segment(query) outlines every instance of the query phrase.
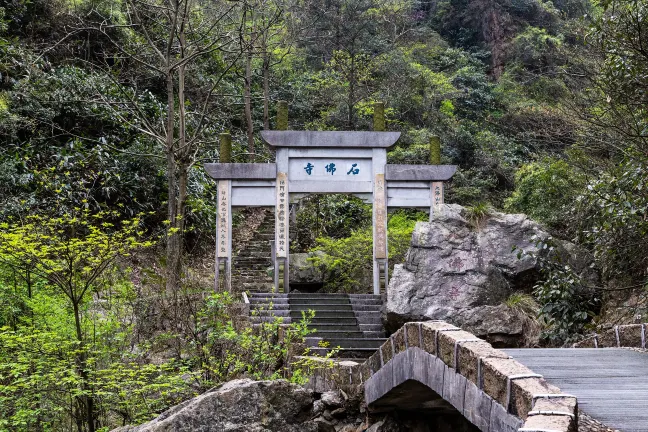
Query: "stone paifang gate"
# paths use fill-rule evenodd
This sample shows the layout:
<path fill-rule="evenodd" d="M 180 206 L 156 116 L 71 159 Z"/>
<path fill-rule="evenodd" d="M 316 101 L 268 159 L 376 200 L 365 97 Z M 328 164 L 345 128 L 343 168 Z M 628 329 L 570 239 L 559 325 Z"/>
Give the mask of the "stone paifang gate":
<path fill-rule="evenodd" d="M 279 276 L 282 272 L 285 291 L 289 292 L 289 236 L 290 204 L 309 194 L 318 193 L 340 193 L 354 195 L 373 205 L 373 293 L 380 294 L 381 282 L 388 283 L 388 259 L 387 214 L 389 208 L 413 208 L 428 209 L 433 212 L 444 204 L 444 182 L 450 179 L 458 167 L 450 165 L 405 165 L 387 164 L 387 151 L 400 137 L 400 132 L 263 131 L 260 136 L 276 150 L 276 163 L 214 163 L 205 165 L 206 172 L 218 182 L 218 196 L 216 285 L 220 283 L 220 272 L 224 271 L 224 286 L 216 288 L 231 290 L 232 234 L 232 207 L 275 207 L 274 280 L 275 291 L 279 286 Z"/>

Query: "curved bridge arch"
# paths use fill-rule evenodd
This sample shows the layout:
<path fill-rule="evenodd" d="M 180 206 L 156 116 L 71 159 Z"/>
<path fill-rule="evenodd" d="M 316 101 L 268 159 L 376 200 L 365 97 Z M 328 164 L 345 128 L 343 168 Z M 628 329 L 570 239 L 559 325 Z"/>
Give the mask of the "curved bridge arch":
<path fill-rule="evenodd" d="M 433 321 L 418 323 L 408 323 L 395 333 L 363 364 L 342 362 L 333 369 L 318 369 L 311 384 L 320 389 L 339 388 L 352 391 L 361 384 L 369 410 L 380 411 L 391 409 L 416 410 L 434 408 L 453 410 L 461 414 L 482 432 L 576 432 L 578 428 L 578 405 L 575 396 L 561 393 L 560 389 L 546 382 L 543 378 L 512 358 L 504 352 L 493 348 L 490 344 L 459 328 L 443 322 Z"/>
<path fill-rule="evenodd" d="M 385 366 L 381 368 L 365 382 L 365 399 L 371 410 L 379 410 L 387 408 L 412 409 L 423 409 L 452 407 L 482 431 L 515 432 L 522 427 L 523 421 L 515 415 L 508 413 L 506 409 L 474 384 L 448 366 L 439 358 L 417 347 L 410 347 L 394 356 Z"/>

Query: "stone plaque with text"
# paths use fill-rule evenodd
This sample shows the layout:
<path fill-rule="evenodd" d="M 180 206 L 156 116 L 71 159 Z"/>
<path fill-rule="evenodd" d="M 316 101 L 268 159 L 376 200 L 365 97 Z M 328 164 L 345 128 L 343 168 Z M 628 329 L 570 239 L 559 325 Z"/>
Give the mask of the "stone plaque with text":
<path fill-rule="evenodd" d="M 286 173 L 280 172 L 277 174 L 276 189 L 276 205 L 275 209 L 276 215 L 276 242 L 275 246 L 276 250 L 276 256 L 279 258 L 287 258 L 289 251 L 289 238 L 288 234 L 289 212 L 288 178 Z"/>

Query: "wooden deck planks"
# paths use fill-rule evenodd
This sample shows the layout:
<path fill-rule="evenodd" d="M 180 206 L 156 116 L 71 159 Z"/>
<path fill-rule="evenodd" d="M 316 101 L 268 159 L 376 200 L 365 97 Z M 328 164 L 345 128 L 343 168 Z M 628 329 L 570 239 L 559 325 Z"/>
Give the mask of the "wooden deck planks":
<path fill-rule="evenodd" d="M 609 426 L 625 432 L 648 432 L 648 353 L 642 353 L 626 349 L 610 348 L 588 349 L 504 349 L 505 352 L 537 373 L 541 374 L 551 383 L 559 387 L 563 392 L 577 396 L 580 408 L 592 417 Z"/>

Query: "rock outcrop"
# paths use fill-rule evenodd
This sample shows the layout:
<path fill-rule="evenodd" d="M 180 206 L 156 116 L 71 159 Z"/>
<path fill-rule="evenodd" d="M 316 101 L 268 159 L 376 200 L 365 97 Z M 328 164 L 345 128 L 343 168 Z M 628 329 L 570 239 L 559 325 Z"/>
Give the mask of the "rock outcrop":
<path fill-rule="evenodd" d="M 401 417 L 398 412 L 385 414 L 377 413 L 371 415 L 366 409 L 362 392 L 351 396 L 339 390 L 317 393 L 283 380 L 269 381 L 253 381 L 246 378 L 229 382 L 206 393 L 173 407 L 155 419 L 143 425 L 119 427 L 111 432 L 319 432 L 407 432 L 422 429 L 423 425 L 439 423 L 442 427 L 435 429 L 441 432 L 460 431 L 453 422 L 458 418 L 447 419 L 438 417 L 428 418 L 424 414 L 406 413 Z M 460 419 L 460 424 L 465 424 L 466 420 Z"/>
<path fill-rule="evenodd" d="M 533 239 L 547 239 L 549 235 L 542 226 L 521 214 L 506 214 L 493 212 L 481 220 L 470 220 L 466 209 L 457 205 L 449 205 L 433 216 L 431 223 L 417 223 L 405 264 L 396 266 L 387 291 L 386 313 L 388 330 L 394 331 L 405 322 L 423 320 L 445 320 L 488 340 L 496 346 L 512 346 L 521 345 L 527 323 L 524 315 L 503 304 L 514 292 L 529 293 L 540 276 L 538 263 L 535 258 L 525 255 L 519 258 L 514 248 L 540 253 Z M 557 241 L 562 256 L 588 280 L 598 279 L 596 273 L 590 266 L 591 261 L 569 242 Z"/>
<path fill-rule="evenodd" d="M 126 426 L 112 432 L 192 432 L 196 431 L 209 432 L 241 431 L 258 432 L 266 431 L 305 432 L 318 432 L 317 423 L 309 421 L 313 403 L 312 393 L 303 388 L 284 381 L 254 381 L 247 379 L 231 381 L 215 389 L 172 408 L 150 422 L 139 426 Z"/>
<path fill-rule="evenodd" d="M 290 254 L 290 280 L 291 284 L 320 286 L 325 282 L 327 275 L 327 269 L 321 266 L 316 266 L 314 262 L 310 259 L 322 254 L 324 252 L 312 252 L 310 253 L 298 253 Z"/>

